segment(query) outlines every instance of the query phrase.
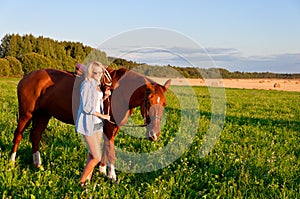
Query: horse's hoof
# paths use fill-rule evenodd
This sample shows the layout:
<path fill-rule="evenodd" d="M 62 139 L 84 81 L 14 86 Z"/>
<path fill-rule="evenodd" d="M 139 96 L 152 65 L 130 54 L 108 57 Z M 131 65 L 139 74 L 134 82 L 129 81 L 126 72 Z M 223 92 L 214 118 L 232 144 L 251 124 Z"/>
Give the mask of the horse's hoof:
<path fill-rule="evenodd" d="M 80 182 L 79 184 L 81 188 L 85 188 L 89 183 L 89 180 L 88 180 L 84 182 Z"/>
<path fill-rule="evenodd" d="M 38 165 L 34 165 L 35 168 L 40 171 L 44 171 L 44 167 L 40 164 L 36 164 Z"/>
<path fill-rule="evenodd" d="M 16 165 L 15 164 L 15 161 L 10 160 L 9 162 L 8 160 L 8 164 L 12 166 Z"/>
<path fill-rule="evenodd" d="M 87 186 L 89 185 L 89 182 L 87 181 L 85 182 L 80 182 L 79 185 L 81 189 L 85 190 L 86 193 L 89 193 L 89 190 Z"/>
<path fill-rule="evenodd" d="M 34 167 L 38 169 L 41 167 L 41 164 L 34 164 Z"/>
<path fill-rule="evenodd" d="M 115 184 L 118 184 L 119 183 L 118 180 L 117 176 L 113 176 L 109 175 L 107 177 L 109 180 Z"/>
<path fill-rule="evenodd" d="M 109 178 L 114 184 L 118 184 L 118 178 L 115 176 L 109 176 L 108 174 L 107 178 L 108 176 L 108 180 Z"/>
<path fill-rule="evenodd" d="M 116 185 L 120 183 L 119 182 L 118 178 L 114 179 L 110 179 L 113 183 L 114 184 Z"/>
<path fill-rule="evenodd" d="M 106 166 L 99 166 L 100 175 L 101 173 L 102 175 L 107 176 Z"/>
<path fill-rule="evenodd" d="M 13 162 L 14 164 L 16 157 L 16 152 L 13 152 L 11 155 L 11 159 L 10 157 L 11 162 Z"/>

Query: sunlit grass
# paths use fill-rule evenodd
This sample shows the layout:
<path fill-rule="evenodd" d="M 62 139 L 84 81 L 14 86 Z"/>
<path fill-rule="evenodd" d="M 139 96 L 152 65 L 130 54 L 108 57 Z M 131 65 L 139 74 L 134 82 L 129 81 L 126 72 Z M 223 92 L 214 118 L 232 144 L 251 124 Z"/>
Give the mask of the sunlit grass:
<path fill-rule="evenodd" d="M 210 125 L 211 111 L 211 102 L 208 89 L 203 87 L 193 87 L 199 101 L 200 121 L 186 121 L 191 125 L 198 122 L 199 127 L 188 149 L 177 160 L 163 168 L 156 171 L 145 173 L 128 173 L 117 171 L 120 183 L 116 186 L 96 171 L 88 188 L 88 192 L 77 185 L 86 160 L 86 149 L 79 136 L 74 130 L 73 126 L 64 124 L 54 119 L 51 120 L 41 142 L 41 153 L 43 164 L 43 169 L 37 170 L 32 165 L 31 144 L 29 140 L 29 130 L 25 132 L 17 154 L 15 166 L 10 165 L 9 159 L 14 130 L 16 126 L 17 103 L 16 90 L 18 79 L 0 79 L 0 183 L 1 198 L 87 198 L 91 196 L 102 198 L 202 198 L 300 198 L 300 180 L 300 93 L 292 92 L 234 89 L 226 89 L 226 117 L 223 130 L 214 148 L 207 156 L 200 158 L 199 153 L 205 134 Z M 126 151 L 139 153 L 154 152 L 173 142 L 178 132 L 181 113 L 179 102 L 176 95 L 170 91 L 167 95 L 168 104 L 166 108 L 163 121 L 162 134 L 158 142 L 151 142 L 132 134 L 136 133 L 140 136 L 145 134 L 144 129 L 126 128 L 122 129 L 116 139 L 116 145 Z M 172 87 L 173 91 L 177 90 L 182 97 L 187 97 L 185 87 Z M 143 123 L 141 116 L 136 112 L 131 119 L 133 123 Z M 145 167 L 150 166 L 145 163 Z"/>

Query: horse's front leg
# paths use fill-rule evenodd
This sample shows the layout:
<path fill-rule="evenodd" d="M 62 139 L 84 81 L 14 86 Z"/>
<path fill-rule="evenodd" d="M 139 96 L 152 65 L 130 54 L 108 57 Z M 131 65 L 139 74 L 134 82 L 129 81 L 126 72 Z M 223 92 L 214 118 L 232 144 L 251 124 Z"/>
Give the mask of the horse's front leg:
<path fill-rule="evenodd" d="M 110 132 L 112 132 L 112 136 L 110 137 L 109 138 L 107 142 L 107 155 L 109 163 L 108 172 L 108 178 L 112 179 L 116 184 L 117 182 L 117 176 L 116 176 L 114 164 L 115 160 L 115 155 L 114 140 L 117 134 L 120 129 L 120 127 L 118 126 L 113 126 L 112 128 L 114 129 Z M 121 120 L 120 125 L 124 125 L 127 121 L 130 115 L 133 113 L 134 109 L 134 108 L 131 109 L 126 111 L 125 117 Z"/>
<path fill-rule="evenodd" d="M 102 174 L 106 175 L 115 182 L 117 182 L 117 178 L 116 176 L 114 164 L 115 160 L 115 156 L 114 141 L 115 136 L 119 129 L 119 127 L 115 127 L 114 129 L 110 131 L 105 131 L 107 132 L 104 137 L 104 140 L 103 153 L 99 169 Z M 106 174 L 107 163 L 109 163 L 108 166 L 108 175 Z"/>
<path fill-rule="evenodd" d="M 114 181 L 115 183 L 117 180 L 114 164 L 115 160 L 115 154 L 114 143 L 114 139 L 110 140 L 105 136 L 104 144 L 104 148 L 102 157 L 99 169 L 101 174 L 103 174 Z M 107 167 L 107 162 L 108 164 L 108 175 L 106 171 Z"/>
<path fill-rule="evenodd" d="M 108 153 L 108 158 L 109 162 L 108 167 L 108 178 L 112 179 L 115 183 L 117 182 L 117 178 L 116 176 L 114 164 L 115 160 L 115 152 L 114 143 L 114 139 L 112 140 L 110 140 L 110 147 Z"/>
<path fill-rule="evenodd" d="M 106 176 L 107 176 L 107 173 L 106 168 L 107 170 L 108 155 L 107 156 L 108 152 L 106 152 L 110 149 L 108 149 L 109 147 L 109 143 L 108 143 L 109 141 L 106 135 L 104 133 L 104 142 L 102 155 L 100 164 L 99 169 L 100 173 L 101 173 Z"/>

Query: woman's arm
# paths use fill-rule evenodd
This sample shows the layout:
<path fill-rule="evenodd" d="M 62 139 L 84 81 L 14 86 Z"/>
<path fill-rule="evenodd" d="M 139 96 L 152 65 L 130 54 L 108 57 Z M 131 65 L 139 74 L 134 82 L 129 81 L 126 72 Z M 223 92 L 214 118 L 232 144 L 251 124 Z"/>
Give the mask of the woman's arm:
<path fill-rule="evenodd" d="M 91 86 L 91 83 L 86 81 L 82 83 L 80 91 L 82 102 L 83 107 L 83 111 L 88 114 L 94 114 L 96 110 L 95 103 L 95 98 L 93 94 L 93 90 Z"/>
<path fill-rule="evenodd" d="M 109 120 L 110 120 L 110 116 L 107 114 L 102 114 L 98 112 L 95 112 L 94 115 L 102 119 Z"/>

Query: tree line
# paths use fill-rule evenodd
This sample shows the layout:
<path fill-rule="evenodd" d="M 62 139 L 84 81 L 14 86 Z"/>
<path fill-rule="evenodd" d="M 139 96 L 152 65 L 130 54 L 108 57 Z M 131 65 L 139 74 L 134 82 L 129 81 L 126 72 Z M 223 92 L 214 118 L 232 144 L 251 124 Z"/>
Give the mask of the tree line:
<path fill-rule="evenodd" d="M 270 78 L 296 79 L 300 79 L 300 74 L 284 74 L 265 72 L 238 72 L 240 71 L 231 72 L 223 68 L 212 68 L 204 69 L 206 68 L 186 67 L 181 67 L 168 65 L 164 66 L 153 65 L 149 65 L 145 63 L 137 63 L 132 61 L 128 61 L 124 59 L 117 58 L 108 58 L 111 60 L 111 64 L 116 68 L 123 67 L 134 70 L 147 76 L 161 77 L 176 78 L 183 78 L 181 77 L 190 78 L 219 78 L 221 77 L 227 79 L 241 79 Z"/>
<path fill-rule="evenodd" d="M 48 38 L 44 38 L 43 36 L 35 37 L 31 34 L 21 36 L 18 34 L 7 34 L 1 39 L 0 50 L 0 76 L 15 76 L 17 77 L 22 76 L 33 70 L 44 68 L 52 68 L 73 71 L 74 67 L 77 62 L 81 63 L 85 61 L 86 62 L 90 60 L 98 60 L 105 64 L 108 64 L 106 53 L 88 46 L 86 46 L 79 42 L 58 41 Z"/>
<path fill-rule="evenodd" d="M 60 41 L 55 40 L 41 36 L 36 37 L 31 34 L 27 34 L 22 36 L 18 34 L 7 34 L 1 39 L 0 50 L 0 77 L 20 77 L 28 73 L 33 70 L 44 68 L 52 68 L 70 71 L 74 71 L 75 63 L 82 63 L 86 64 L 90 61 L 94 61 L 96 60 L 112 68 L 117 69 L 121 67 L 134 70 L 145 75 L 150 76 L 175 78 L 179 77 L 194 78 L 217 78 L 221 75 L 222 78 L 300 78 L 300 74 L 281 74 L 265 72 L 260 73 L 256 72 L 238 72 L 240 71 L 231 72 L 222 68 L 212 68 L 208 69 L 191 67 L 182 67 L 167 65 L 165 66 L 151 65 L 144 63 L 139 63 L 119 58 L 109 57 L 103 51 L 84 45 L 80 42 Z"/>

